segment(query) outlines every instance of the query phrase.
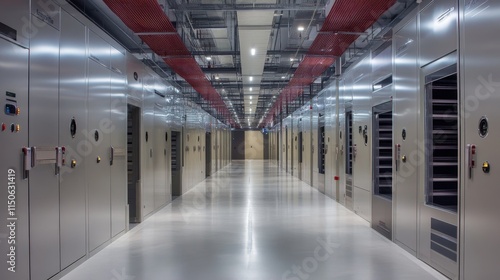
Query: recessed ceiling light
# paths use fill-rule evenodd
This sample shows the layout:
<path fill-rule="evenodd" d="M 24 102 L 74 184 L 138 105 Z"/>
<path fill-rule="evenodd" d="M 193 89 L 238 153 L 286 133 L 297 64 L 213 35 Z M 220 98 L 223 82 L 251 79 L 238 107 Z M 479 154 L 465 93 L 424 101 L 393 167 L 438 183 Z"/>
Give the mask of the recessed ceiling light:
<path fill-rule="evenodd" d="M 252 56 L 256 55 L 256 49 L 254 48 L 251 49 L 251 54 Z"/>
<path fill-rule="evenodd" d="M 300 31 L 304 31 L 305 28 L 302 26 L 298 26 L 297 30 Z"/>

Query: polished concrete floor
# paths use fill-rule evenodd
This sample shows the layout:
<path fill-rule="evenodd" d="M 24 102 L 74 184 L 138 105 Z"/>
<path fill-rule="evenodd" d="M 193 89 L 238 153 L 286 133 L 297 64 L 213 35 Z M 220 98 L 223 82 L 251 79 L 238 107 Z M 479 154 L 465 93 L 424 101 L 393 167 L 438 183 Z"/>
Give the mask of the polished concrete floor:
<path fill-rule="evenodd" d="M 242 280 L 246 279 L 265 280 L 345 279 L 368 280 L 373 279 L 388 280 L 392 279 L 403 280 L 446 279 L 398 247 L 370 229 L 369 224 L 356 215 L 304 183 L 280 170 L 273 164 L 262 161 L 236 161 L 197 186 L 191 191 L 176 200 L 65 276 L 62 280 L 157 280 Z"/>

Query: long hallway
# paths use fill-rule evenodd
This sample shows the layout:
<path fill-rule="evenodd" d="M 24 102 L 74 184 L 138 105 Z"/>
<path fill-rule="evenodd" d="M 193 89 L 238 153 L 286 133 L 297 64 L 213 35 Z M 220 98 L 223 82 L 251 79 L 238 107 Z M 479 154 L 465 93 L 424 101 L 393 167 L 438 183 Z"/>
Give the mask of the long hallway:
<path fill-rule="evenodd" d="M 304 183 L 286 173 L 267 161 L 234 161 L 229 166 L 207 179 L 116 241 L 61 279 L 66 280 L 154 280 L 158 279 L 179 280 L 234 280 L 253 279 L 257 280 L 342 279 L 363 280 L 376 279 L 385 280 L 394 279 L 403 280 L 446 279 L 371 229 L 366 221 Z"/>

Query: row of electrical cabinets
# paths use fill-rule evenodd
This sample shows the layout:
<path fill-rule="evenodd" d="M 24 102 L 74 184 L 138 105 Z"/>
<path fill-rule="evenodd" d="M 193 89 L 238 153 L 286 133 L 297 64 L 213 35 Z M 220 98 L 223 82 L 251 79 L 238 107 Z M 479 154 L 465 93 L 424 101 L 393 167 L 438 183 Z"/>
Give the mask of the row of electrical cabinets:
<path fill-rule="evenodd" d="M 195 105 L 182 98 L 182 93 L 160 77 L 64 1 L 40 1 L 34 3 L 24 0 L 10 3 L 0 11 L 0 96 L 0 106 L 5 109 L 1 117 L 0 145 L 3 160 L 0 164 L 0 178 L 6 187 L 0 192 L 0 219 L 4 225 L 0 229 L 0 278 L 17 280 L 58 278 L 77 266 L 127 231 L 129 222 L 140 222 L 170 202 L 173 195 L 180 195 L 204 179 L 209 165 L 211 174 L 229 163 L 228 128 Z M 207 149 L 207 138 L 212 143 Z"/>
<path fill-rule="evenodd" d="M 488 24 L 500 10 L 500 4 L 486 1 L 424 1 L 384 37 L 392 40 L 373 49 L 310 102 L 277 124 L 271 132 L 271 156 L 281 167 L 344 205 L 369 222 L 373 228 L 451 279 L 495 279 L 500 272 L 495 262 L 500 251 L 500 243 L 496 235 L 500 228 L 496 213 L 500 210 L 494 200 L 500 193 L 496 187 L 495 167 L 499 157 L 493 145 L 498 140 L 494 120 L 498 118 L 498 98 L 496 93 L 499 89 L 495 55 L 500 49 L 500 40 L 491 34 L 499 29 Z"/>

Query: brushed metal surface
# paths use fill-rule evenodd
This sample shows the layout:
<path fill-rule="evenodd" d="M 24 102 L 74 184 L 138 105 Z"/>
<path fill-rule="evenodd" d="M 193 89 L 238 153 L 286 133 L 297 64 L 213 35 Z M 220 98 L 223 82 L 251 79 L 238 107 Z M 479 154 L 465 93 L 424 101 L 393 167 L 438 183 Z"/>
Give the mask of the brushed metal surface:
<path fill-rule="evenodd" d="M 23 171 L 22 148 L 28 146 L 28 90 L 28 50 L 5 40 L 0 38 L 0 70 L 2 74 L 0 78 L 0 105 L 3 109 L 6 104 L 13 104 L 7 100 L 6 92 L 16 93 L 15 103 L 21 110 L 21 114 L 17 116 L 1 114 L 0 122 L 7 124 L 15 123 L 20 125 L 21 129 L 17 134 L 6 131 L 0 132 L 0 144 L 3 160 L 0 161 L 0 180 L 5 186 L 0 193 L 1 205 L 6 207 L 0 211 L 0 219 L 6 222 L 9 217 L 7 209 L 8 193 L 8 170 L 13 169 L 15 173 L 16 198 L 15 202 L 16 234 L 16 255 L 15 274 L 8 270 L 7 257 L 11 246 L 6 239 L 10 234 L 10 229 L 6 226 L 0 226 L 0 243 L 1 261 L 0 278 L 10 280 L 22 280 L 29 279 L 29 219 L 28 180 L 23 180 Z M 2 19 L 6 10 L 2 9 Z M 15 3 L 9 1 L 9 5 Z"/>
<path fill-rule="evenodd" d="M 110 71 L 99 63 L 92 59 L 88 59 L 88 127 L 86 132 L 89 142 L 89 146 L 88 157 L 86 161 L 88 192 L 88 248 L 89 252 L 97 248 L 111 238 L 111 219 L 110 204 L 111 200 L 110 179 L 109 151 L 110 145 L 110 126 L 111 122 L 110 117 Z M 95 136 L 96 132 L 100 135 L 97 139 Z M 98 162 L 98 158 L 102 159 Z"/>
<path fill-rule="evenodd" d="M 55 149 L 59 144 L 58 133 L 59 116 L 58 112 L 59 104 L 59 31 L 50 26 L 43 23 L 38 18 L 33 16 L 32 23 L 36 26 L 42 26 L 30 41 L 30 71 L 29 146 L 51 147 Z M 60 209 L 59 186 L 59 175 L 56 175 L 55 164 L 37 165 L 30 173 L 30 253 L 31 279 L 47 279 L 60 272 L 60 240 L 59 213 Z"/>
<path fill-rule="evenodd" d="M 111 236 L 113 237 L 126 230 L 126 217 L 129 213 L 126 213 L 127 195 L 127 158 L 125 154 L 120 154 L 118 151 L 127 149 L 127 100 L 126 102 L 127 81 L 125 75 L 112 71 L 110 73 L 110 96 L 111 100 L 110 117 L 113 129 L 110 135 L 110 146 L 115 150 L 110 168 L 111 178 L 110 186 L 111 190 Z M 125 64 L 125 56 L 120 53 L 114 53 L 115 58 L 112 60 L 122 60 L 122 64 Z"/>
<path fill-rule="evenodd" d="M 420 66 L 424 66 L 431 62 L 452 52 L 457 49 L 458 41 L 458 0 L 434 0 L 420 11 L 419 35 L 420 49 Z M 439 41 L 439 44 L 434 43 Z"/>
<path fill-rule="evenodd" d="M 86 104 L 87 90 L 86 67 L 87 63 L 86 42 L 86 31 L 85 26 L 64 11 L 61 16 L 60 65 L 59 126 L 59 145 L 66 147 L 66 165 L 61 169 L 60 192 L 60 233 L 61 255 L 61 269 L 64 269 L 79 259 L 85 256 L 86 252 L 87 229 L 86 224 L 86 154 L 82 148 L 83 143 L 90 143 L 85 134 L 87 127 L 87 109 Z M 72 119 L 76 124 L 76 135 L 72 137 L 70 129 Z M 70 163 L 74 159 L 77 163 L 75 168 L 71 168 Z"/>
<path fill-rule="evenodd" d="M 395 33 L 394 40 L 394 108 L 394 145 L 401 145 L 401 155 L 408 155 L 415 154 L 418 150 L 419 144 L 417 139 L 418 97 L 419 92 L 418 55 L 418 41 L 417 20 L 416 17 L 408 21 L 408 23 Z M 394 241 L 401 245 L 415 255 L 417 250 L 417 205 L 418 165 L 408 163 L 404 164 L 398 162 L 398 171 L 393 164 L 393 190 L 394 194 L 393 199 L 393 205 Z M 403 141 L 401 136 L 404 128 L 407 133 L 407 140 Z"/>
<path fill-rule="evenodd" d="M 15 40 L 8 36 L 1 34 L 0 37 L 15 41 L 20 44 L 24 47 L 29 47 L 29 42 L 30 36 L 35 33 L 35 29 L 30 27 L 29 23 L 30 21 L 30 0 L 21 0 L 17 1 L 4 1 L 2 4 L 2 8 L 0 11 L 0 22 L 15 30 L 16 32 Z"/>
<path fill-rule="evenodd" d="M 463 187 L 463 203 L 461 207 L 463 217 L 461 242 L 463 242 L 462 263 L 463 270 L 462 279 L 466 280 L 475 279 L 496 279 L 500 273 L 500 267 L 498 261 L 500 246 L 498 235 L 500 228 L 500 222 L 498 218 L 499 206 L 498 199 L 500 192 L 498 187 L 499 173 L 493 170 L 488 174 L 482 172 L 481 168 L 482 162 L 489 161 L 492 166 L 500 166 L 500 159 L 498 146 L 499 132 L 499 88 L 498 62 L 497 55 L 500 50 L 500 38 L 494 34 L 498 34 L 499 25 L 490 23 L 498 20 L 500 5 L 499 1 L 475 1 L 467 0 L 463 6 L 462 43 L 461 79 L 463 88 L 462 93 L 466 117 L 463 123 L 464 139 L 462 150 L 466 144 L 477 144 L 477 163 L 478 167 L 473 169 L 470 180 L 465 162 L 462 169 Z M 480 137 L 478 131 L 479 119 L 484 115 L 490 120 L 489 127 L 489 135 L 484 138 Z M 477 107 L 470 104 L 477 104 Z"/>
<path fill-rule="evenodd" d="M 154 151 L 153 155 L 154 165 L 154 194 L 155 192 L 154 201 L 154 208 L 156 209 L 165 204 L 166 202 L 166 154 L 165 156 L 166 146 L 165 136 L 166 128 L 166 123 L 163 111 L 164 109 L 164 105 L 162 101 L 160 96 L 156 96 L 155 106 L 154 127 Z"/>

